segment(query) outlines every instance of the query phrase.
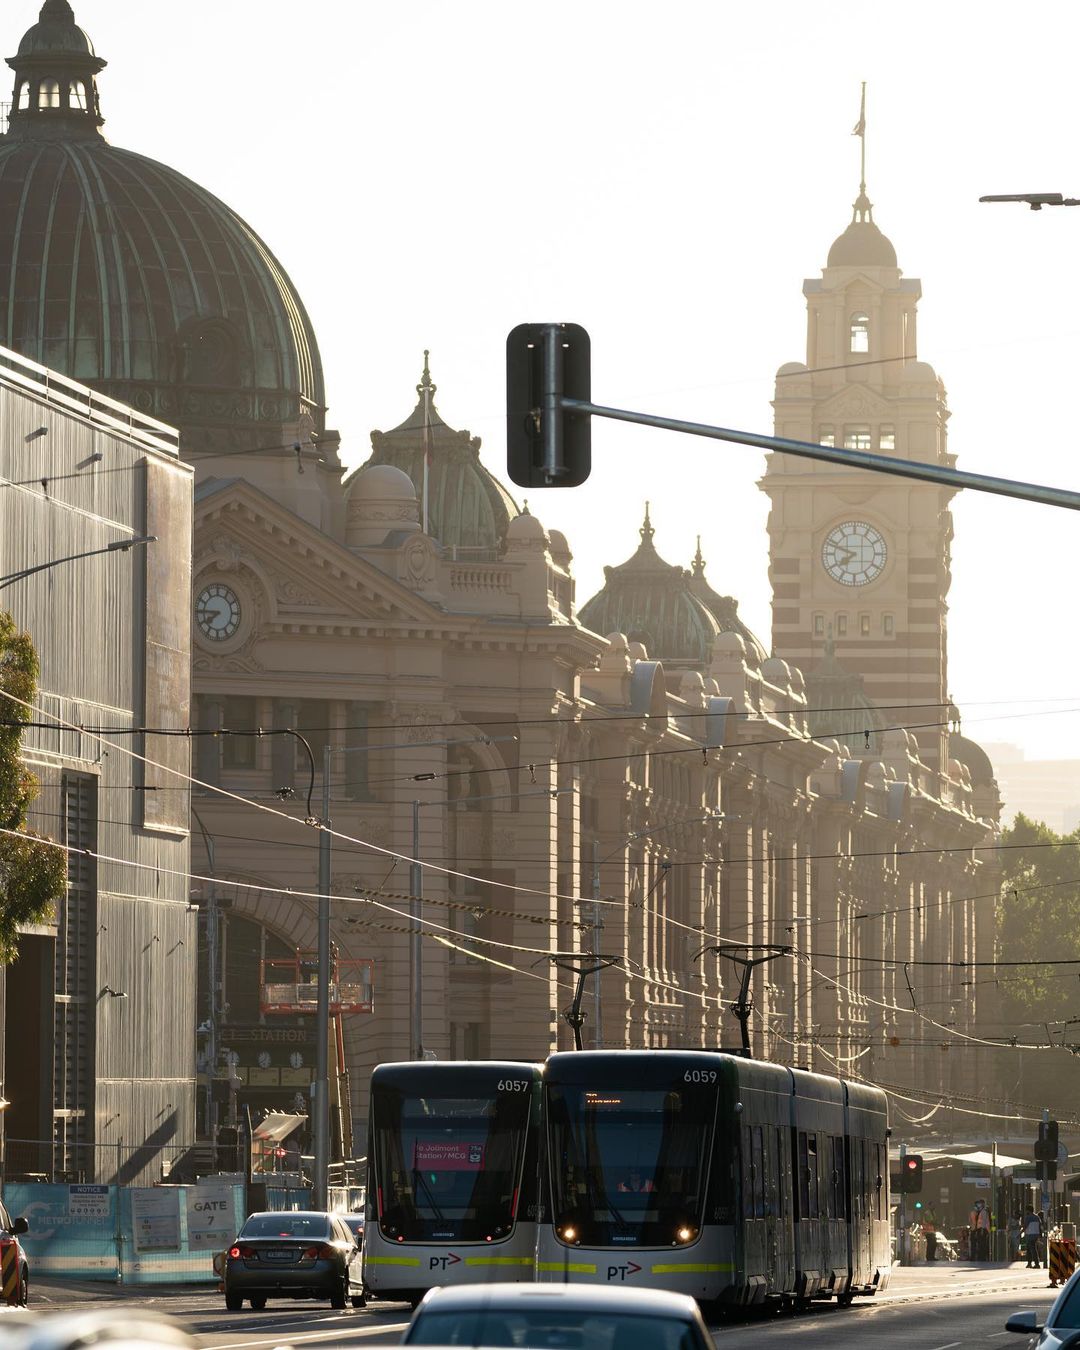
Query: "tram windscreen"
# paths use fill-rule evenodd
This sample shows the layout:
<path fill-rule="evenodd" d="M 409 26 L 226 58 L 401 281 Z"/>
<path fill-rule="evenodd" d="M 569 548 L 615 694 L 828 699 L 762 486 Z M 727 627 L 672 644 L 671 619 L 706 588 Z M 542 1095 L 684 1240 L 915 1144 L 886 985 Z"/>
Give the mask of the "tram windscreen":
<path fill-rule="evenodd" d="M 379 1228 L 386 1238 L 404 1242 L 449 1239 L 460 1241 L 500 1240 L 509 1234 L 516 1218 L 521 1173 L 532 1100 L 531 1083 L 523 1090 L 517 1089 L 475 1097 L 412 1095 L 391 1088 L 375 1089 L 373 1104 L 373 1142 L 378 1196 Z"/>
<path fill-rule="evenodd" d="M 550 1160 L 555 1228 L 565 1240 L 587 1245 L 673 1245 L 697 1235 L 701 1225 L 715 1106 L 715 1090 L 695 1084 L 682 1087 L 597 1089 L 553 1084 L 548 1089 Z"/>

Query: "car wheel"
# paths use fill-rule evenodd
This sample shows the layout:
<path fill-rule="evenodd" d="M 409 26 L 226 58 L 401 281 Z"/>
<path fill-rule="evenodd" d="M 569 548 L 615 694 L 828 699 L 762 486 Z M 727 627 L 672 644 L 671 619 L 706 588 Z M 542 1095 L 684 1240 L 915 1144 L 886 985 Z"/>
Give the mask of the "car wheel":
<path fill-rule="evenodd" d="M 241 1294 L 236 1292 L 227 1290 L 225 1293 L 225 1302 L 227 1310 L 233 1312 L 241 1311 L 243 1304 L 243 1298 Z"/>
<path fill-rule="evenodd" d="M 255 1295 L 250 1297 L 250 1304 L 253 1310 L 257 1311 L 261 1311 L 265 1309 L 267 1302 L 267 1297 L 264 1293 L 260 1295 Z"/>
<path fill-rule="evenodd" d="M 28 1267 L 23 1265 L 21 1275 L 21 1287 L 19 1301 L 19 1306 L 27 1306 L 29 1302 L 29 1280 Z"/>
<path fill-rule="evenodd" d="M 353 1295 L 351 1299 L 352 1308 L 357 1309 L 362 1308 L 366 1306 L 366 1296 L 362 1293 L 359 1295 Z"/>
<path fill-rule="evenodd" d="M 344 1310 L 347 1306 L 347 1276 L 332 1288 L 330 1298 L 332 1308 L 339 1310 Z"/>

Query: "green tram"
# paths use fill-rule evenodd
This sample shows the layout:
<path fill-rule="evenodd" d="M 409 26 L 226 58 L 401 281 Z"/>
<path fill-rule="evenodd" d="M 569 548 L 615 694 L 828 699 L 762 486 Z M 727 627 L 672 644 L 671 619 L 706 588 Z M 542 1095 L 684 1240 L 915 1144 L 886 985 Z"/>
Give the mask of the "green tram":
<path fill-rule="evenodd" d="M 364 1252 L 364 1290 L 373 1297 L 416 1302 L 432 1286 L 496 1280 L 533 1281 L 537 1234 L 541 1091 L 541 1066 L 524 1062 L 394 1062 L 377 1066 L 371 1080 Z"/>
<path fill-rule="evenodd" d="M 799 1304 L 832 1297 L 843 1303 L 886 1288 L 891 1267 L 888 1186 L 888 1132 L 885 1095 L 876 1088 L 726 1054 L 692 1051 L 596 1051 L 555 1054 L 544 1065 L 543 1215 L 537 1246 L 537 1280 L 544 1282 L 586 1282 L 669 1289 L 691 1295 L 703 1302 L 749 1305 L 776 1298 Z"/>

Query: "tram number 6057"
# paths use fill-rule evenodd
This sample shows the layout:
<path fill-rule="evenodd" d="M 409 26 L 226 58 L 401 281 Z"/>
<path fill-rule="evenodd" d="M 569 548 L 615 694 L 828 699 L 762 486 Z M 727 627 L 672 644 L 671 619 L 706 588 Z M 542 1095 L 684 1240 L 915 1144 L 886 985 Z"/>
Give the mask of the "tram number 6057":
<path fill-rule="evenodd" d="M 524 1080 L 504 1079 L 498 1081 L 497 1088 L 498 1092 L 527 1092 L 531 1086 L 530 1080 Z"/>
<path fill-rule="evenodd" d="M 717 1081 L 717 1072 L 709 1070 L 687 1070 L 684 1074 L 684 1081 L 688 1083 L 709 1084 L 715 1084 Z"/>

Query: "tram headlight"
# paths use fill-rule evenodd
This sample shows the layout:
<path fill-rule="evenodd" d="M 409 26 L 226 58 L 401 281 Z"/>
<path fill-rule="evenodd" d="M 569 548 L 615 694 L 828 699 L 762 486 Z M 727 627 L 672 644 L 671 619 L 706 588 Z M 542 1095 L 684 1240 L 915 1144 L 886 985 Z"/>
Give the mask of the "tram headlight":
<path fill-rule="evenodd" d="M 679 1243 L 688 1243 L 695 1237 L 695 1230 L 691 1227 L 687 1225 L 682 1225 L 676 1229 L 675 1237 Z"/>
<path fill-rule="evenodd" d="M 578 1236 L 577 1231 L 574 1226 L 570 1225 L 562 1229 L 560 1235 L 564 1241 L 571 1243 L 577 1242 Z"/>

